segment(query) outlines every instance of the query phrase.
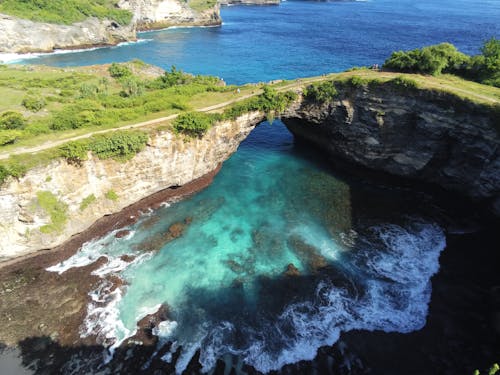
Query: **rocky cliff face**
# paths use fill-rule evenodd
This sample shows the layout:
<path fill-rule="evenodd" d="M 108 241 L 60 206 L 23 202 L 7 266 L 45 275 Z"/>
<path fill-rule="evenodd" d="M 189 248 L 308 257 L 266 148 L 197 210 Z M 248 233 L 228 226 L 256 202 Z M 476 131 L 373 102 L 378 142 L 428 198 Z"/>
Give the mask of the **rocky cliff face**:
<path fill-rule="evenodd" d="M 232 154 L 249 133 L 262 119 L 262 115 L 255 112 L 242 116 L 234 121 L 228 121 L 211 128 L 202 139 L 186 140 L 167 131 L 152 136 L 146 149 L 138 154 L 131 160 L 123 163 L 112 160 L 100 160 L 92 156 L 80 166 L 71 165 L 63 160 L 57 160 L 44 167 L 31 170 L 20 180 L 10 179 L 0 188 L 0 259 L 5 260 L 43 249 L 52 248 L 64 242 L 72 236 L 85 230 L 101 217 L 118 212 L 128 206 L 165 188 L 183 185 L 212 171 Z M 67 206 L 67 221 L 62 231 L 46 234 L 40 232 L 40 227 L 51 222 L 48 213 L 40 207 L 36 193 L 50 191 L 58 200 Z M 81 204 L 91 193 L 97 199 L 83 210 Z M 110 190 L 116 193 L 118 200 L 114 201 L 105 197 Z"/>
<path fill-rule="evenodd" d="M 59 25 L 47 23 L 34 22 L 0 14 L 0 52 L 11 53 L 46 52 L 50 52 L 55 49 L 82 48 L 93 46 L 112 45 L 122 42 L 136 40 L 136 32 L 135 25 L 121 26 L 112 21 L 93 18 L 71 25 Z"/>
<path fill-rule="evenodd" d="M 118 4 L 119 8 L 130 10 L 134 15 L 134 21 L 139 30 L 147 30 L 163 28 L 170 26 L 177 25 L 207 26 L 212 25 L 220 25 L 221 21 L 219 7 L 217 3 L 212 7 L 201 11 L 196 11 L 190 8 L 187 1 L 179 0 L 121 0 Z"/>
<path fill-rule="evenodd" d="M 382 171 L 394 175 L 435 184 L 477 200 L 490 201 L 495 212 L 500 215 L 500 135 L 498 113 L 491 108 L 471 103 L 449 94 L 426 90 L 402 90 L 386 85 L 346 88 L 340 89 L 336 99 L 323 104 L 312 103 L 302 98 L 284 115 L 284 122 L 293 134 L 322 148 L 334 159 L 342 159 L 376 171 Z"/>
<path fill-rule="evenodd" d="M 55 49 L 73 49 L 107 45 L 114 45 L 121 42 L 136 40 L 136 30 L 148 30 L 177 25 L 204 26 L 213 25 L 220 25 L 221 21 L 218 3 L 206 10 L 196 11 L 189 7 L 188 3 L 182 0 L 121 0 L 118 5 L 120 8 L 130 10 L 133 14 L 133 20 L 130 25 L 122 26 L 110 20 L 100 20 L 96 18 L 90 18 L 84 21 L 70 25 L 62 25 L 29 21 L 6 15 L 0 13 L 0 53 L 51 52 Z"/>

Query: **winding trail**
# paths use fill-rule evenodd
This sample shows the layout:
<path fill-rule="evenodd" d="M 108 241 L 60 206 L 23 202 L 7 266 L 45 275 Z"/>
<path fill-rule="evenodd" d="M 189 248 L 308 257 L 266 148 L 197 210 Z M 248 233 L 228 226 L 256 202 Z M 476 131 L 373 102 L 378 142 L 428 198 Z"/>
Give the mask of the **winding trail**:
<path fill-rule="evenodd" d="M 152 125 L 156 125 L 164 122 L 173 120 L 181 114 L 177 113 L 171 115 L 137 123 L 108 129 L 94 131 L 81 135 L 53 141 L 49 141 L 37 146 L 31 147 L 20 147 L 8 152 L 0 153 L 0 160 L 6 159 L 13 155 L 29 153 L 34 153 L 56 147 L 69 142 L 87 138 L 100 134 L 121 130 L 140 128 Z M 494 97 L 480 94 L 473 91 L 457 87 L 453 85 L 443 83 L 430 77 L 421 77 L 416 80 L 427 88 L 432 88 L 454 92 L 459 92 L 492 104 L 500 105 L 500 100 Z M 349 77 L 350 73 L 334 73 L 323 76 L 308 78 L 298 79 L 293 83 L 276 88 L 277 91 L 282 91 L 302 88 L 306 85 L 315 82 L 327 80 L 342 75 Z M 258 89 L 251 94 L 240 96 L 234 99 L 217 104 L 197 109 L 198 112 L 210 112 L 222 109 L 232 104 L 258 95 L 262 93 L 263 89 Z M 403 74 L 400 73 L 365 71 L 356 71 L 351 74 L 354 75 L 371 78 L 375 73 L 378 78 L 392 79 Z"/>
<path fill-rule="evenodd" d="M 121 126 L 113 128 L 94 131 L 85 134 L 53 141 L 49 141 L 37 146 L 31 147 L 20 147 L 8 152 L 0 153 L 0 160 L 6 159 L 13 155 L 28 153 L 35 153 L 59 146 L 72 141 L 89 138 L 95 135 L 107 133 L 119 130 L 123 130 L 140 128 L 152 125 L 156 125 L 164 122 L 173 120 L 178 117 L 180 113 L 170 115 L 158 118 L 133 124 Z M 222 109 L 237 102 L 242 101 L 262 93 L 263 89 L 257 89 L 254 93 L 241 96 L 237 98 L 227 101 L 195 110 L 198 112 L 210 112 Z M 297 82 L 277 88 L 277 91 L 283 91 L 304 86 L 306 84 L 325 79 L 325 77 L 303 79 Z"/>

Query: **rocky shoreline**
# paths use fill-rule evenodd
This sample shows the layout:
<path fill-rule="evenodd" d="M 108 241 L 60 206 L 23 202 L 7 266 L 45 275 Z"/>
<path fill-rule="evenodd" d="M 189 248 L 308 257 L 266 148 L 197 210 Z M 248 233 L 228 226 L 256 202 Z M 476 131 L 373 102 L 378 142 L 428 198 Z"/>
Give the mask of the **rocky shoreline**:
<path fill-rule="evenodd" d="M 81 371 L 109 370 L 114 373 L 144 374 L 159 371 L 173 374 L 180 349 L 174 350 L 170 364 L 160 358 L 171 351 L 171 343 L 166 343 L 159 349 L 154 331 L 160 322 L 168 318 L 168 306 L 161 306 L 158 311 L 147 316 L 138 323 L 138 332 L 116 349 L 113 360 L 103 367 L 104 347 L 97 343 L 95 337 L 80 338 L 79 328 L 84 318 L 89 298 L 88 292 L 95 288 L 99 280 L 91 272 L 103 264 L 104 258 L 86 267 L 71 269 L 60 275 L 45 271 L 46 267 L 65 259 L 75 252 L 83 242 L 129 224 L 147 209 L 157 207 L 164 201 L 181 199 L 209 185 L 217 171 L 176 189 L 167 189 L 99 222 L 89 230 L 56 249 L 10 264 L 3 264 L 0 268 L 1 299 L 0 312 L 3 328 L 0 334 L 0 343 L 19 350 L 19 368 L 25 369 L 29 366 L 39 374 L 63 372 L 78 363 Z M 447 248 L 440 259 L 441 271 L 432 280 L 433 293 L 427 324 L 422 330 L 408 334 L 358 331 L 343 333 L 339 341 L 332 346 L 320 348 L 315 359 L 285 366 L 279 373 L 298 374 L 315 372 L 348 375 L 374 374 L 399 375 L 401 370 L 413 375 L 471 373 L 477 368 L 485 369 L 498 359 L 496 355 L 499 351 L 500 281 L 497 276 L 498 253 L 494 251 L 498 240 L 496 221 L 484 216 L 479 229 L 467 234 L 449 234 Z M 241 364 L 219 360 L 213 374 L 222 374 L 237 369 Z M 202 373 L 197 354 L 190 361 L 186 372 L 195 374 Z M 286 276 L 279 283 L 292 284 L 300 281 L 300 275 Z M 251 367 L 244 365 L 240 368 L 248 374 L 259 374 Z M 122 285 L 121 279 L 112 279 L 113 289 Z M 474 262 L 469 255 L 474 247 Z M 76 358 L 85 358 L 85 363 L 79 363 Z M 464 218 L 471 215 L 463 211 Z M 0 363 L 2 349 L 0 344 Z"/>
<path fill-rule="evenodd" d="M 122 0 L 117 4 L 120 9 L 128 10 L 134 15 L 129 25 L 121 25 L 111 20 L 92 17 L 80 22 L 69 25 L 64 25 L 42 22 L 36 22 L 0 13 L 0 53 L 17 54 L 53 52 L 55 50 L 65 50 L 91 48 L 116 45 L 123 42 L 137 41 L 137 32 L 160 29 L 175 26 L 221 26 L 220 5 L 216 3 L 206 9 L 194 10 L 186 2 L 177 0 Z"/>
<path fill-rule="evenodd" d="M 99 278 L 90 274 L 103 263 L 104 258 L 86 267 L 73 268 L 60 275 L 44 270 L 49 266 L 59 263 L 76 253 L 84 243 L 131 224 L 138 220 L 143 212 L 160 207 L 164 203 L 183 199 L 207 187 L 221 168 L 220 164 L 215 170 L 180 187 L 165 189 L 129 206 L 117 213 L 104 217 L 93 224 L 89 229 L 73 237 L 63 244 L 53 249 L 40 251 L 23 257 L 0 263 L 0 295 L 2 299 L 0 306 L 0 318 L 3 326 L 0 336 L 0 342 L 12 346 L 28 338 L 46 335 L 57 341 L 61 345 L 78 345 L 83 343 L 78 332 L 86 312 L 86 308 L 90 298 L 88 293 L 95 288 Z M 115 280 L 114 285 L 119 285 L 119 281 Z M 25 303 L 18 303 L 24 299 Z M 67 304 L 60 302 L 67 300 Z M 47 298 L 47 292 L 51 297 Z"/>

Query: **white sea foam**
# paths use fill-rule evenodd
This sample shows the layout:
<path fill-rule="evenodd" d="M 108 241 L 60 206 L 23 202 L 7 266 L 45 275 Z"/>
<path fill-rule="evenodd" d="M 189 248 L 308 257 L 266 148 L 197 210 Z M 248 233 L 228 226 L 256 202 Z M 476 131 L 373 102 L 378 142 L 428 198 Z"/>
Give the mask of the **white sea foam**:
<path fill-rule="evenodd" d="M 153 328 L 153 334 L 159 337 L 160 338 L 165 339 L 171 337 L 178 325 L 179 324 L 175 321 L 163 321 L 159 323 L 157 327 Z"/>
<path fill-rule="evenodd" d="M 438 258 L 445 245 L 445 238 L 442 230 L 435 224 L 413 223 L 409 229 L 394 225 L 387 225 L 371 228 L 371 235 L 378 239 L 371 248 L 360 249 L 359 254 L 363 261 L 370 260 L 363 269 L 369 273 L 368 282 L 360 277 L 364 289 L 359 292 L 336 286 L 324 281 L 318 284 L 314 298 L 310 301 L 292 304 L 274 322 L 270 322 L 259 330 L 247 328 L 244 334 L 250 344 L 244 349 L 234 347 L 229 338 L 234 328 L 231 323 L 225 322 L 213 328 L 200 340 L 181 344 L 186 352 L 181 354 L 182 361 L 177 362 L 176 370 L 179 374 L 185 369 L 191 357 L 197 349 L 201 349 L 200 361 L 204 371 L 208 371 L 214 367 L 217 359 L 229 353 L 241 356 L 246 363 L 265 373 L 273 370 L 277 370 L 287 364 L 314 358 L 319 347 L 335 343 L 342 332 L 355 329 L 409 332 L 419 329 L 425 324 L 431 292 L 430 277 L 439 270 Z"/>
<path fill-rule="evenodd" d="M 87 308 L 87 315 L 80 329 L 80 337 L 87 337 L 91 335 L 96 335 L 98 343 L 115 348 L 124 340 L 116 340 L 121 332 L 125 338 L 131 335 L 130 331 L 125 327 L 119 318 L 119 311 L 118 306 L 122 298 L 122 292 L 120 288 L 116 288 L 111 292 L 113 284 L 107 280 L 103 280 L 96 290 L 92 291 L 90 294 L 92 301 Z"/>
<path fill-rule="evenodd" d="M 95 262 L 101 257 L 107 258 L 107 263 L 91 273 L 95 275 L 101 276 L 114 272 L 118 272 L 124 269 L 130 264 L 120 259 L 118 255 L 114 255 L 106 250 L 113 241 L 124 241 L 132 239 L 136 231 L 132 231 L 124 237 L 118 240 L 115 236 L 119 230 L 116 230 L 109 233 L 104 237 L 100 239 L 91 241 L 84 243 L 79 251 L 69 258 L 53 266 L 46 268 L 47 271 L 61 274 L 72 268 L 87 266 Z M 147 253 L 146 253 L 137 258 L 141 258 L 147 256 Z M 134 262 L 136 262 L 140 259 L 135 258 Z"/>
<path fill-rule="evenodd" d="M 148 42 L 154 39 L 138 39 L 137 41 L 125 42 L 120 43 L 115 46 L 104 46 L 94 47 L 82 49 L 57 49 L 52 52 L 26 53 L 0 53 L 0 63 L 10 64 L 19 62 L 25 60 L 33 59 L 45 56 L 62 54 L 66 54 L 84 52 L 107 48 L 116 48 L 129 45 Z"/>

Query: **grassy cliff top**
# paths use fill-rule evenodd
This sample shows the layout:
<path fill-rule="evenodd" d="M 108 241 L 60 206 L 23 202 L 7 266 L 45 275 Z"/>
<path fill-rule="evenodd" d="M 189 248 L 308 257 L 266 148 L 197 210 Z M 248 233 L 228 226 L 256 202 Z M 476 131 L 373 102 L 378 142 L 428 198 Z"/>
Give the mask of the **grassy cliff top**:
<path fill-rule="evenodd" d="M 186 74 L 174 68 L 167 72 L 137 60 L 127 63 L 74 68 L 57 68 L 40 66 L 0 65 L 0 173 L 7 170 L 9 175 L 16 176 L 18 165 L 23 171 L 61 156 L 59 148 L 68 143 L 111 133 L 115 129 L 139 129 L 148 132 L 166 128 L 172 130 L 177 129 L 172 121 L 180 114 L 196 111 L 207 112 L 217 112 L 221 119 L 233 118 L 239 114 L 254 110 L 261 110 L 269 114 L 268 99 L 264 84 L 253 84 L 241 86 L 226 86 L 218 77 L 196 76 Z M 336 88 L 344 84 L 359 87 L 375 87 L 389 82 L 405 89 L 442 92 L 500 112 L 500 89 L 465 80 L 452 75 L 430 76 L 384 72 L 367 69 L 357 69 L 351 71 L 289 81 L 277 81 L 269 85 L 277 92 L 297 91 L 316 86 L 319 92 L 333 86 L 332 90 L 322 93 L 335 98 Z M 191 116 L 181 116 L 184 122 L 176 125 L 189 128 L 197 122 L 207 125 L 202 130 L 214 123 L 218 117 Z"/>
<path fill-rule="evenodd" d="M 117 0 L 12 0 L 0 0 L 0 12 L 8 15 L 39 22 L 45 22 L 59 24 L 71 24 L 82 21 L 90 17 L 96 17 L 100 19 L 106 18 L 115 21 L 123 26 L 130 23 L 133 15 L 128 11 L 116 7 Z"/>
<path fill-rule="evenodd" d="M 403 78 L 416 84 L 415 88 L 437 91 L 451 94 L 478 104 L 494 105 L 500 105 L 500 88 L 471 81 L 449 74 L 444 74 L 435 76 L 418 74 L 401 73 L 373 70 L 366 68 L 360 68 L 351 70 L 346 72 L 324 76 L 324 80 L 343 81 L 351 79 L 354 77 L 360 77 L 359 83 L 379 82 L 382 83 L 399 78 Z"/>

